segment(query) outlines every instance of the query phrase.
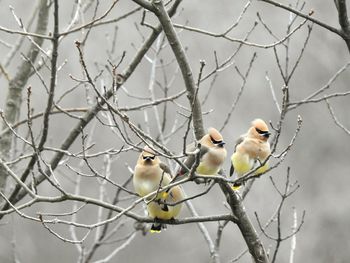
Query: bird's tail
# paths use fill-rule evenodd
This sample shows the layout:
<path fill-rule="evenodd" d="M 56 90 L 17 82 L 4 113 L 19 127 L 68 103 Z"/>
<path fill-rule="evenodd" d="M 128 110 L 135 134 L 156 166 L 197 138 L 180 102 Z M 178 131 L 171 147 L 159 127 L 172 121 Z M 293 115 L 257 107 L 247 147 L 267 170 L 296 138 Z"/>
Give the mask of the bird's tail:
<path fill-rule="evenodd" d="M 242 184 L 240 183 L 235 183 L 231 186 L 232 190 L 237 191 L 241 188 Z"/>
<path fill-rule="evenodd" d="M 166 225 L 159 223 L 153 223 L 150 230 L 151 233 L 160 233 L 162 229 L 165 229 L 166 227 Z"/>

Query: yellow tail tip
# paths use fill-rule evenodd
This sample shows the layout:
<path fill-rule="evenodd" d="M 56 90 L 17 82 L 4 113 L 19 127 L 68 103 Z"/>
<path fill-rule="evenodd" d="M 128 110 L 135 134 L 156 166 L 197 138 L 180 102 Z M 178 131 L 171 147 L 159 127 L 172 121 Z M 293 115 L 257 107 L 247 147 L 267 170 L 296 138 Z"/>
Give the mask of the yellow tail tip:
<path fill-rule="evenodd" d="M 153 234 L 156 233 L 156 234 L 161 233 L 161 230 L 157 230 L 151 229 L 148 231 Z"/>
<path fill-rule="evenodd" d="M 230 187 L 232 188 L 231 189 L 235 191 L 238 191 L 241 187 L 241 185 L 234 185 Z"/>
<path fill-rule="evenodd" d="M 162 229 L 162 224 L 152 224 L 152 225 L 149 231 L 151 232 L 149 233 L 160 233 Z"/>

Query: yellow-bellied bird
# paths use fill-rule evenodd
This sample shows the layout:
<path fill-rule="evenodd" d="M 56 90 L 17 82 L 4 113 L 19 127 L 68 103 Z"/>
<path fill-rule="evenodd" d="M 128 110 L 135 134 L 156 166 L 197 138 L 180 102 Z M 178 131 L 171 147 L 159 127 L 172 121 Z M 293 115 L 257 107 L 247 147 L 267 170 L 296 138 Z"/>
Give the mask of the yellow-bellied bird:
<path fill-rule="evenodd" d="M 136 165 L 134 170 L 133 183 L 136 193 L 143 197 L 155 191 L 161 187 L 168 185 L 171 179 L 171 173 L 169 168 L 164 164 L 160 160 L 153 150 L 147 146 L 145 146 L 139 157 Z M 158 194 L 156 198 L 153 197 L 155 196 L 151 196 L 147 199 L 158 199 L 162 198 L 165 192 L 163 192 Z"/>
<path fill-rule="evenodd" d="M 240 136 L 236 143 L 235 147 L 235 151 L 231 157 L 231 162 L 230 177 L 235 172 L 238 178 L 242 176 L 246 173 L 253 169 L 257 161 L 259 166 L 266 160 L 271 153 L 270 146 L 268 140 L 270 133 L 267 124 L 261 119 L 255 119 L 252 124 L 247 133 Z M 267 162 L 254 173 L 259 174 L 265 172 L 268 168 L 268 164 Z M 241 186 L 237 182 L 232 189 L 237 189 Z"/>
<path fill-rule="evenodd" d="M 162 201 L 166 203 L 168 208 L 166 212 L 163 208 L 163 204 L 159 202 L 155 201 L 150 202 L 147 206 L 147 209 L 150 217 L 154 218 L 155 220 L 160 219 L 167 220 L 176 218 L 180 212 L 182 205 L 182 203 L 178 203 L 185 198 L 184 197 L 181 187 L 178 185 L 173 187 L 172 187 L 168 193 L 166 199 L 162 199 Z M 165 228 L 165 225 L 158 222 L 155 222 L 152 226 L 150 230 L 152 232 L 160 232 L 162 228 Z"/>
<path fill-rule="evenodd" d="M 167 186 L 171 180 L 171 171 L 166 165 L 161 162 L 159 158 L 152 149 L 147 146 L 145 146 L 139 157 L 134 170 L 133 183 L 136 193 L 143 197 L 151 193 L 156 191 L 161 187 Z M 181 208 L 181 204 L 176 206 L 168 206 L 167 203 L 173 203 L 182 199 L 182 193 L 180 187 L 178 186 L 152 196 L 148 197 L 146 201 L 151 201 L 148 205 L 148 211 L 151 217 L 165 219 L 169 219 L 177 216 Z M 161 227 L 158 225 L 152 225 L 153 231 L 160 231 Z"/>
<path fill-rule="evenodd" d="M 200 153 L 200 162 L 196 170 L 197 173 L 201 175 L 214 175 L 218 173 L 222 166 L 227 155 L 227 151 L 224 147 L 225 143 L 221 134 L 214 128 L 209 128 L 208 133 L 201 138 L 199 142 L 201 144 Z M 190 155 L 183 164 L 190 169 L 195 162 L 195 155 Z M 194 143 L 188 147 L 187 151 L 192 152 L 196 149 Z M 185 168 L 182 167 L 178 173 L 179 175 L 183 175 L 187 172 Z"/>

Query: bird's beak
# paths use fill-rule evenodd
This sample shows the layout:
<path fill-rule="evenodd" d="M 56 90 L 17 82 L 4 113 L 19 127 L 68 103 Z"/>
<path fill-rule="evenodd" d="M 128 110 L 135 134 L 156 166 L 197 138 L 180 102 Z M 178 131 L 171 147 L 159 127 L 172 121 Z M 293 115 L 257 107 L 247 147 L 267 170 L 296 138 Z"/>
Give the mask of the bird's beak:
<path fill-rule="evenodd" d="M 264 136 L 262 137 L 268 138 L 270 138 L 268 137 L 272 134 L 270 132 L 266 132 L 262 134 Z"/>
<path fill-rule="evenodd" d="M 150 156 L 145 156 L 147 157 L 143 157 L 144 161 L 151 161 L 152 159 L 152 157 Z"/>
<path fill-rule="evenodd" d="M 225 143 L 224 141 L 221 142 L 217 144 L 219 147 L 224 147 Z"/>

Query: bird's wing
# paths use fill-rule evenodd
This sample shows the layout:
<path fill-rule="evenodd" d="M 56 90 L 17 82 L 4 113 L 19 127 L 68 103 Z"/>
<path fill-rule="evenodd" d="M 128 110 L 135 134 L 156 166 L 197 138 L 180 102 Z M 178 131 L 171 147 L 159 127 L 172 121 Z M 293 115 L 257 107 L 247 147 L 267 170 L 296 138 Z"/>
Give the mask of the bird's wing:
<path fill-rule="evenodd" d="M 196 156 L 197 155 L 193 154 L 197 148 L 196 149 L 195 143 L 191 143 L 186 149 L 186 153 L 189 154 L 184 163 L 185 166 L 189 169 L 192 167 L 195 162 Z M 205 146 L 201 145 L 200 147 L 200 151 L 199 155 L 201 159 L 203 155 L 208 152 L 209 148 Z M 186 168 L 182 167 L 181 167 L 178 173 L 180 175 L 182 175 L 188 172 Z"/>
<path fill-rule="evenodd" d="M 159 165 L 162 171 L 168 174 L 172 177 L 172 174 L 170 168 L 165 164 L 164 163 L 160 163 Z"/>
<path fill-rule="evenodd" d="M 232 163 L 232 162 L 231 160 L 230 174 L 229 174 L 231 178 L 234 172 L 234 167 Z"/>
<path fill-rule="evenodd" d="M 234 147 L 234 153 L 236 150 L 237 146 L 243 142 L 247 135 L 246 134 L 242 134 L 236 141 Z M 234 171 L 235 170 L 231 159 L 230 174 L 229 173 L 230 177 L 233 175 Z"/>
<path fill-rule="evenodd" d="M 236 151 L 236 147 L 243 142 L 246 137 L 246 134 L 241 135 L 237 140 L 236 140 L 234 148 Z"/>

